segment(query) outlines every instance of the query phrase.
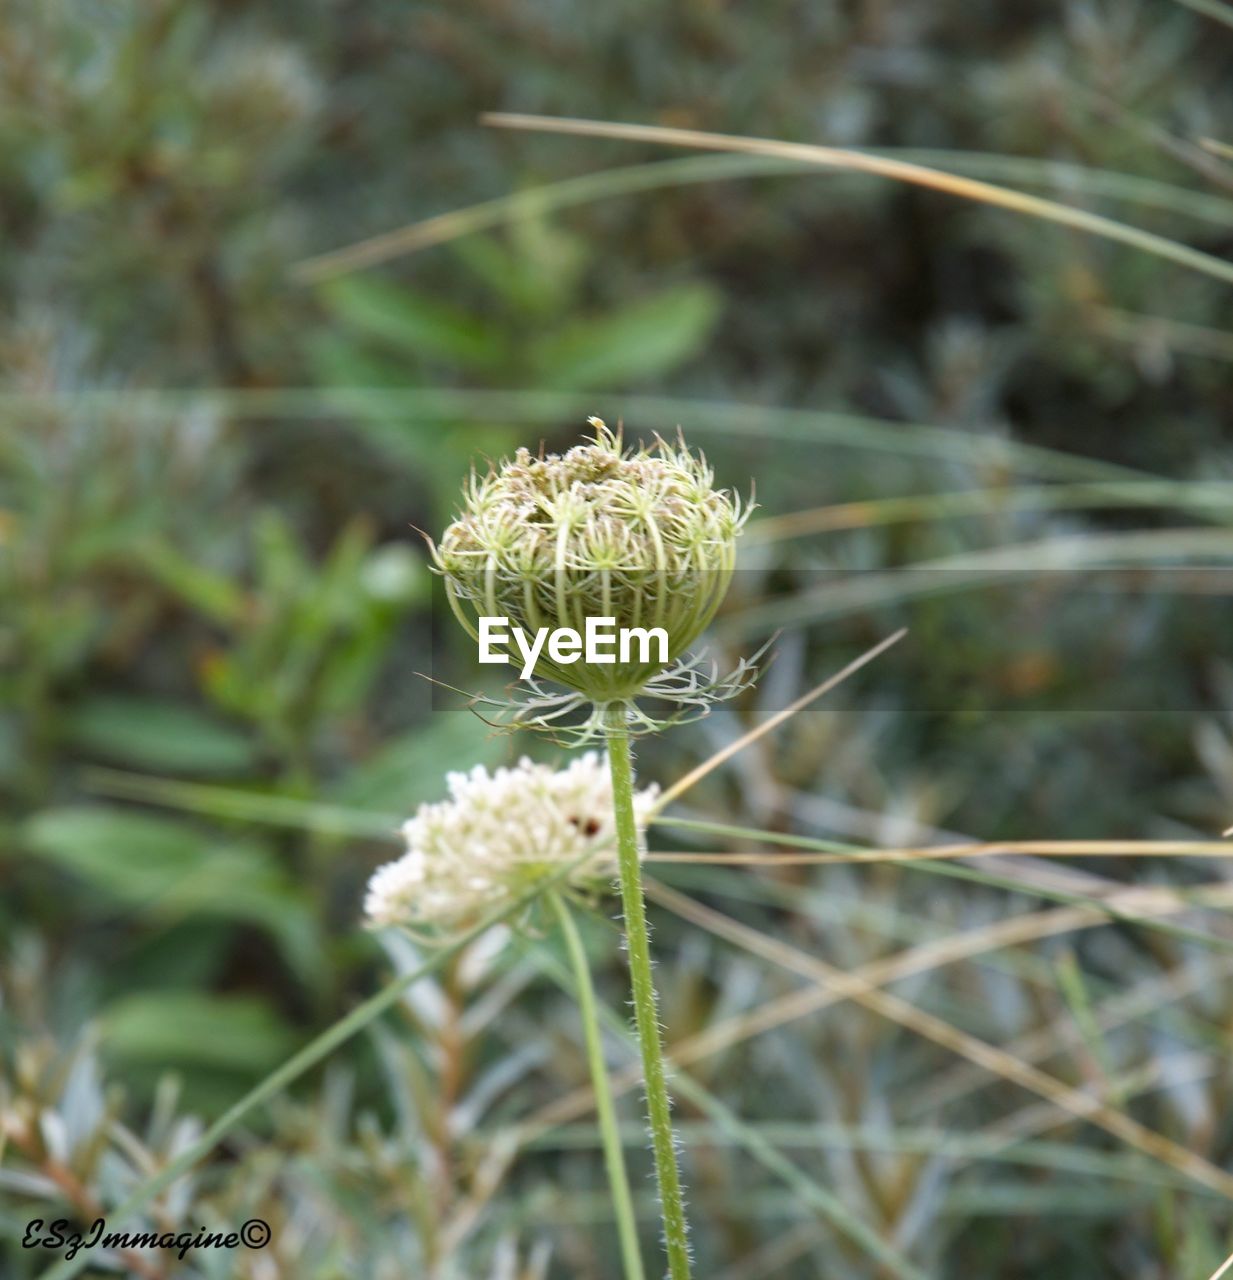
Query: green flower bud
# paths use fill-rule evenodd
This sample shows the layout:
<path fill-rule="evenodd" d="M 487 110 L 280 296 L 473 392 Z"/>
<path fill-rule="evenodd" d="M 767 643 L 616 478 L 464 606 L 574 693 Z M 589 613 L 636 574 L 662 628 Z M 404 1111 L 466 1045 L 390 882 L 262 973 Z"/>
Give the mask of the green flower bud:
<path fill-rule="evenodd" d="M 727 590 L 735 562 L 735 541 L 751 510 L 729 491 L 715 489 L 713 474 L 704 459 L 657 437 L 654 447 L 625 451 L 620 436 L 592 417 L 596 440 L 559 455 L 533 456 L 524 448 L 481 478 L 472 473 L 460 513 L 432 549 L 436 568 L 443 576 L 450 605 L 461 624 L 477 641 L 479 617 L 504 617 L 528 634 L 567 627 L 583 635 L 587 618 L 613 618 L 616 630 L 660 628 L 667 634 L 667 662 L 559 663 L 543 652 L 535 665 L 535 676 L 551 679 L 597 704 L 633 699 L 660 672 L 679 661 L 712 620 Z"/>

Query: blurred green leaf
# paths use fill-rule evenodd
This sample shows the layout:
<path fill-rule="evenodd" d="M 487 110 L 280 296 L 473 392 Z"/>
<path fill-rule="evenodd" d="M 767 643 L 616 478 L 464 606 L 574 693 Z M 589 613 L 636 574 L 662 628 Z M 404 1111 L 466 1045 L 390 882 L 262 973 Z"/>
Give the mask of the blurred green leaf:
<path fill-rule="evenodd" d="M 179 781 L 107 769 L 91 769 L 84 778 L 87 788 L 102 794 L 149 803 L 226 820 L 267 824 L 315 833 L 383 838 L 396 841 L 397 812 L 371 812 L 337 804 L 308 801 L 297 797 L 240 788 Z"/>
<path fill-rule="evenodd" d="M 80 748 L 109 760 L 175 773 L 234 773 L 251 767 L 255 759 L 255 746 L 242 731 L 231 727 L 204 712 L 179 704 L 157 699 L 127 696 L 98 695 L 85 699 L 71 714 L 66 725 L 67 739 Z"/>
<path fill-rule="evenodd" d="M 342 335 L 332 332 L 324 332 L 311 335 L 307 346 L 320 377 L 325 384 L 332 387 L 373 389 L 388 388 L 404 388 L 415 385 L 417 381 L 413 371 L 406 363 L 357 343 L 350 334 Z M 386 420 L 386 411 L 379 406 L 374 410 L 362 399 L 354 404 L 354 413 L 362 419 Z"/>
<path fill-rule="evenodd" d="M 21 766 L 21 737 L 19 721 L 13 713 L 0 714 L 0 779 L 11 779 L 17 776 Z"/>
<path fill-rule="evenodd" d="M 372 529 L 362 520 L 353 520 L 346 525 L 333 544 L 319 570 L 319 581 L 304 601 L 310 615 L 323 635 L 331 627 L 347 627 L 359 623 L 368 612 L 369 600 L 362 578 L 362 570 L 371 548 Z"/>
<path fill-rule="evenodd" d="M 596 318 L 572 323 L 563 331 L 534 344 L 534 361 L 541 382 L 557 388 L 615 387 L 636 380 L 649 379 L 670 370 L 698 351 L 718 320 L 722 304 L 717 289 L 693 283 L 668 289 Z"/>
<path fill-rule="evenodd" d="M 242 615 L 245 603 L 243 590 L 223 574 L 213 571 L 181 553 L 165 539 L 152 537 L 140 542 L 126 553 L 134 558 L 150 576 L 181 599 L 217 622 L 231 622 Z"/>
<path fill-rule="evenodd" d="M 1176 1226 L 1178 1245 L 1177 1275 L 1184 1276 L 1212 1277 L 1229 1256 L 1230 1244 L 1227 1229 L 1220 1238 L 1211 1220 L 1198 1206 L 1179 1201 L 1179 1197 L 1169 1194 L 1163 1202 L 1179 1221 Z"/>
<path fill-rule="evenodd" d="M 319 975 L 321 964 L 315 924 L 301 890 L 288 879 L 269 852 L 258 844 L 231 839 L 222 840 L 187 823 L 119 807 L 81 806 L 46 810 L 28 819 L 21 828 L 22 846 L 83 878 L 88 884 L 128 905 L 160 917 L 197 914 L 262 926 L 275 937 L 292 967 L 305 978 Z"/>
<path fill-rule="evenodd" d="M 505 306 L 531 314 L 542 314 L 547 303 L 554 301 L 559 285 L 555 281 L 550 284 L 549 279 L 520 256 L 510 251 L 491 236 L 472 236 L 456 242 L 452 247 L 455 254 L 466 266 Z"/>
<path fill-rule="evenodd" d="M 481 369 L 495 366 L 501 358 L 501 345 L 481 322 L 452 307 L 423 297 L 407 289 L 367 277 L 355 276 L 336 281 L 322 288 L 327 304 L 342 321 L 396 346 L 426 357 L 455 362 L 468 368 Z"/>
<path fill-rule="evenodd" d="M 594 256 L 585 241 L 538 217 L 516 220 L 508 229 L 509 246 L 492 236 L 472 235 L 452 242 L 453 252 L 507 307 L 537 321 L 572 308 L 572 300 L 578 291 L 584 271 Z"/>
<path fill-rule="evenodd" d="M 371 618 L 366 626 L 330 646 L 328 657 L 321 667 L 314 692 L 315 705 L 322 715 L 336 715 L 360 709 L 375 680 L 385 657 L 388 639 L 386 626 L 379 619 Z"/>
<path fill-rule="evenodd" d="M 156 899 L 202 871 L 208 871 L 215 858 L 224 852 L 219 842 L 188 824 L 131 810 L 98 806 L 78 806 L 43 811 L 28 819 L 23 828 L 24 844 L 29 850 L 49 858 L 88 880 L 92 885 L 133 903 Z"/>
<path fill-rule="evenodd" d="M 361 398 L 350 411 L 353 428 L 399 467 L 414 467 L 432 481 L 434 488 L 444 486 L 447 472 L 451 480 L 461 466 L 462 446 L 451 436 L 449 423 L 390 411 L 388 407 Z M 411 387 L 418 381 L 415 370 L 406 363 L 369 350 L 348 337 L 330 333 L 314 334 L 308 345 L 318 376 L 329 386 L 350 388 L 391 389 Z"/>
<path fill-rule="evenodd" d="M 468 710 L 452 710 L 432 712 L 425 723 L 393 739 L 362 764 L 352 770 L 330 794 L 334 803 L 364 811 L 410 814 L 419 803 L 440 799 L 446 791 L 445 776 L 447 771 L 470 768 L 478 764 L 493 766 L 510 754 L 507 740 L 491 734 L 487 726 Z"/>
<path fill-rule="evenodd" d="M 217 996 L 192 991 L 172 990 L 137 993 L 112 1003 L 102 1013 L 103 1046 L 113 1055 L 129 1061 L 200 1066 L 253 1073 L 271 1068 L 295 1049 L 296 1037 L 265 1001 L 251 997 Z"/>
<path fill-rule="evenodd" d="M 279 510 L 271 508 L 262 511 L 257 520 L 255 532 L 255 553 L 258 580 L 264 597 L 272 596 L 276 603 L 293 600 L 303 593 L 306 585 L 313 577 L 313 567 L 288 521 Z"/>

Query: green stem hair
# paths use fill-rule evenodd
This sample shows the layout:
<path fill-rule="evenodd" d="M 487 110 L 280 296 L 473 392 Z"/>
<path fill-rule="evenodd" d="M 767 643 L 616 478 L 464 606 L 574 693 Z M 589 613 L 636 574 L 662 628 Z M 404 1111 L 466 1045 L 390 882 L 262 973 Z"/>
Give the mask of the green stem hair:
<path fill-rule="evenodd" d="M 573 917 L 558 891 L 550 889 L 547 896 L 559 923 L 571 961 L 593 1087 L 614 1214 L 617 1226 L 626 1280 L 644 1280 L 645 1275 L 641 1260 L 636 1222 L 620 1134 L 604 1058 L 599 1019 L 587 957 Z"/>
<path fill-rule="evenodd" d="M 670 1280 L 689 1280 L 691 1267 L 688 1232 L 668 1094 L 644 901 L 633 799 L 632 756 L 624 703 L 613 703 L 607 710 L 607 735 L 622 898 L 636 1027 L 642 1058 L 648 1119 L 658 1183 Z"/>

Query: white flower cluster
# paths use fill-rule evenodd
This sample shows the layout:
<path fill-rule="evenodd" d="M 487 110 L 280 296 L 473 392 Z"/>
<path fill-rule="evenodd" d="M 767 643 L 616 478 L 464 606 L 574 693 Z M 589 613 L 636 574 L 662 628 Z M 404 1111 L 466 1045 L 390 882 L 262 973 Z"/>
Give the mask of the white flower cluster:
<path fill-rule="evenodd" d="M 422 806 L 402 828 L 409 849 L 402 857 L 378 869 L 369 881 L 364 911 L 372 924 L 442 927 L 460 926 L 514 898 L 565 864 L 583 858 L 569 880 L 578 886 L 592 886 L 615 872 L 611 782 L 606 764 L 596 752 L 586 752 L 558 771 L 523 757 L 514 768 L 499 767 L 491 776 L 483 766 L 446 775 L 451 799 Z M 659 790 L 653 785 L 635 794 L 634 805 L 640 829 Z"/>

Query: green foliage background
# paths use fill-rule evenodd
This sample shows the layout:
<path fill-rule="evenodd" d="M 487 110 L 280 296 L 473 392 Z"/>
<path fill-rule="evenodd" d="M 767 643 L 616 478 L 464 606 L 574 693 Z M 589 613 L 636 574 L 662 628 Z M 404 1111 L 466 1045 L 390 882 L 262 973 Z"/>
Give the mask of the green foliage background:
<path fill-rule="evenodd" d="M 1207 839 L 1233 821 L 1233 671 L 1227 653 L 1232 480 L 1229 283 L 1142 251 L 915 187 L 771 161 L 481 128 L 488 109 L 626 120 L 883 151 L 1063 201 L 1225 258 L 1233 251 L 1233 166 L 1215 142 L 1230 142 L 1231 13 L 1218 4 L 715 3 L 404 4 L 377 0 L 0 0 L 0 1096 L 4 1274 L 35 1275 L 50 1258 L 17 1247 L 26 1220 L 103 1210 L 264 1074 L 414 956 L 359 929 L 361 890 L 401 818 L 444 791 L 444 771 L 553 749 L 499 738 L 415 673 L 473 686 L 476 670 L 433 639 L 432 583 L 417 530 L 440 527 L 472 459 L 538 441 L 567 446 L 591 412 L 643 434 L 678 426 L 763 507 L 715 641 L 725 656 L 748 652 L 782 623 L 777 660 L 750 699 L 641 752 L 642 776 L 667 783 L 903 622 L 911 636 L 877 665 L 691 792 L 684 816 L 871 845 L 931 843 L 943 832 L 983 839 Z M 512 948 L 446 971 L 244 1126 L 159 1211 L 171 1222 L 271 1220 L 278 1275 L 611 1276 L 618 1270 L 589 1117 L 536 1139 L 493 1186 L 483 1181 L 494 1134 L 586 1080 L 573 1006 Z M 1038 1102 L 1004 1081 L 945 1092 L 959 1068 L 945 1052 L 846 1003 L 702 1060 L 694 1077 L 928 1275 L 1207 1277 L 1230 1249 L 1228 1203 Z M 1185 918 L 1211 946 L 1123 924 L 996 951 L 895 987 L 915 1003 L 1012 1052 L 1043 1035 L 1036 1062 L 1223 1168 L 1232 1156 L 1228 915 L 1212 908 Z M 1039 865 L 1018 878 L 944 879 L 901 867 L 657 868 L 661 879 L 844 969 L 1039 906 Z M 879 1277 L 890 1273 L 767 1174 L 713 1114 L 685 1102 L 700 1274 Z M 798 981 L 660 911 L 656 937 L 670 1042 L 757 1008 Z M 1221 886 L 1220 861 L 1072 860 L 1072 892 L 1098 894 L 1118 883 Z M 515 194 L 478 229 L 362 263 L 327 255 L 418 221 Z M 601 988 L 622 1009 L 622 964 L 609 920 L 587 922 Z M 258 1275 L 255 1257 L 191 1258 L 192 1275 Z M 1005 1131 L 1021 1135 L 1002 1162 L 961 1145 Z M 652 844 L 700 851 L 733 844 L 677 829 Z M 631 1160 L 645 1172 L 631 1096 Z"/>

